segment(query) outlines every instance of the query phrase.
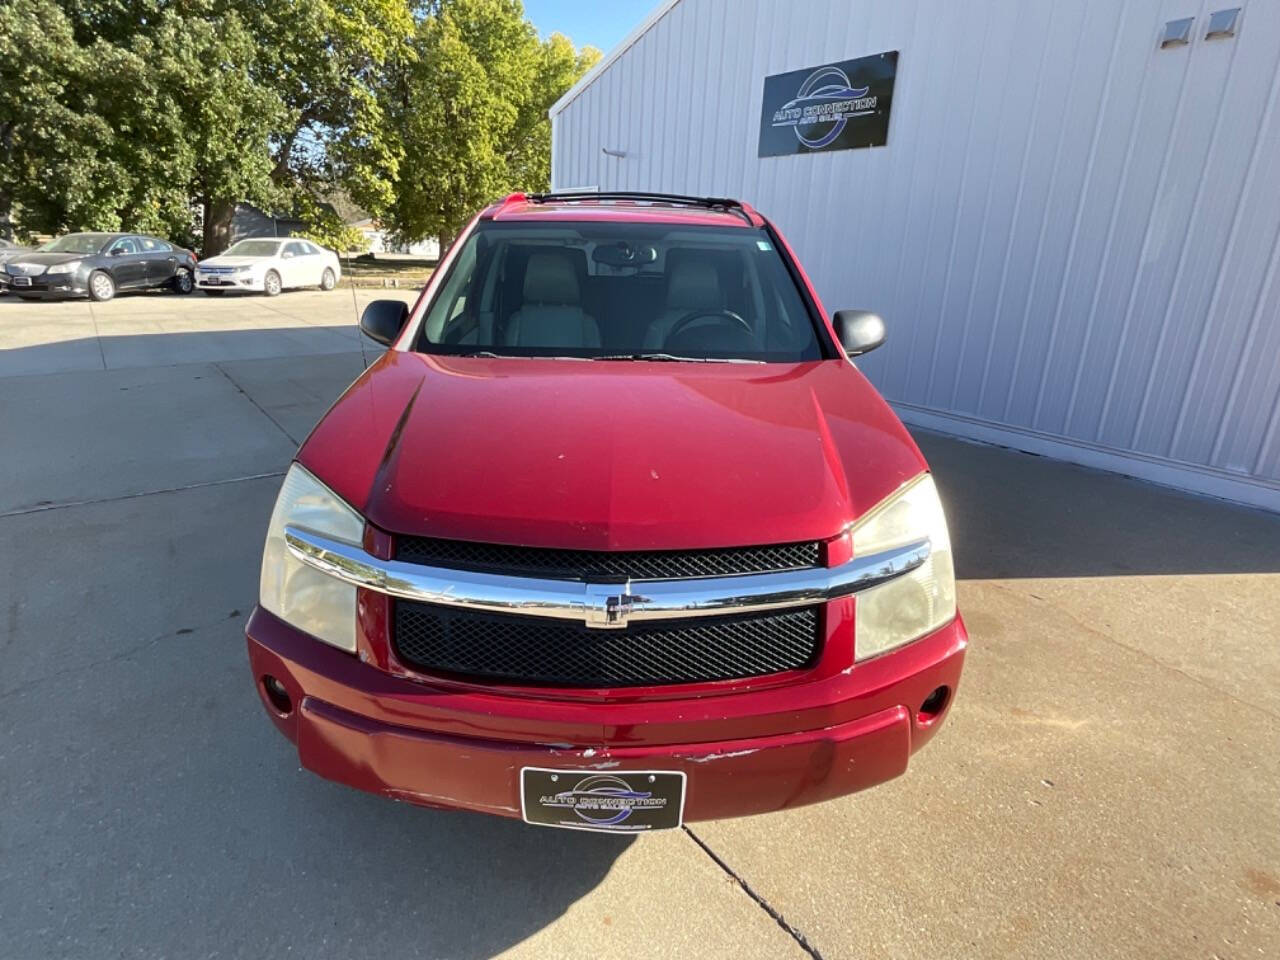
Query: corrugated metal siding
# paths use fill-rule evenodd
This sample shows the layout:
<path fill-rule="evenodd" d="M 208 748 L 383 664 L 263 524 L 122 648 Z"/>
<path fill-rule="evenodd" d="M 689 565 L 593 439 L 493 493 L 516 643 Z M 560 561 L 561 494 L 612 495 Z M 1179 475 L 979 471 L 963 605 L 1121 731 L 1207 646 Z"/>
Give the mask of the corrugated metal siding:
<path fill-rule="evenodd" d="M 878 309 L 890 323 L 891 343 L 859 364 L 901 410 L 952 418 L 957 433 L 997 428 L 1189 472 L 1185 485 L 1280 507 L 1280 2 L 1252 0 L 1234 40 L 1203 41 L 1206 18 L 1228 0 L 819 0 L 683 0 L 662 17 L 555 117 L 555 183 L 744 197 L 777 221 L 806 263 L 828 306 Z M 768 75 L 891 49 L 901 50 L 889 142 L 886 148 L 760 160 L 756 157 L 763 79 Z M 1165 20 L 1196 16 L 1196 40 L 1188 47 L 1159 51 L 1157 40 Z"/>

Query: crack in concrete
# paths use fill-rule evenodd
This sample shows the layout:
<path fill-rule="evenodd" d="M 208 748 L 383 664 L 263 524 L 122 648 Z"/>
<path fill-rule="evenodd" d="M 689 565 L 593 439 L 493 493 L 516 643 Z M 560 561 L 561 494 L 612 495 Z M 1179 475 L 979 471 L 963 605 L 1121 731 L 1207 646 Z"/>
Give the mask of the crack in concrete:
<path fill-rule="evenodd" d="M 95 342 L 98 347 L 104 372 L 109 368 L 105 359 L 105 351 L 102 342 L 102 338 L 96 317 L 91 300 L 88 305 L 89 314 L 94 330 Z"/>
<path fill-rule="evenodd" d="M 220 362 L 214 362 L 213 365 L 226 380 L 258 410 L 297 447 L 300 442 L 291 435 L 287 429 L 277 420 L 224 369 Z"/>
<path fill-rule="evenodd" d="M 818 949 L 808 941 L 803 932 L 795 927 L 762 896 L 755 891 L 742 876 L 736 872 L 704 841 L 688 825 L 682 825 L 681 829 L 692 839 L 694 843 L 762 909 L 775 921 L 782 930 L 790 936 L 803 951 L 815 960 L 823 960 L 822 955 Z"/>
<path fill-rule="evenodd" d="M 243 617 L 238 609 L 231 613 L 195 627 L 172 630 L 149 638 L 110 655 L 27 680 L 16 686 L 0 692 L 0 701 L 20 693 L 27 692 L 43 684 L 62 678 L 127 660 L 169 638 L 192 637 L 206 630 Z"/>
<path fill-rule="evenodd" d="M 176 487 L 165 488 L 115 496 L 44 504 L 21 508 L 0 513 L 0 519 L 3 519 L 68 508 L 117 502 L 143 498 L 159 494 L 174 493 L 264 479 L 282 478 L 286 471 L 275 471 L 266 473 L 209 481 L 203 481 Z"/>

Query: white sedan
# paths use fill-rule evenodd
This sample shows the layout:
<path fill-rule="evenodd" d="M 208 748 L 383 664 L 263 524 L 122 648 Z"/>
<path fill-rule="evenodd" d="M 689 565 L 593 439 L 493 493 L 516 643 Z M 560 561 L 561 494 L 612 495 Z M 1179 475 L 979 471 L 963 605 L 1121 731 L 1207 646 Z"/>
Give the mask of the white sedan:
<path fill-rule="evenodd" d="M 228 290 L 264 292 L 267 296 L 276 296 L 285 288 L 316 286 L 327 291 L 335 288 L 341 275 L 339 259 L 335 253 L 306 240 L 294 238 L 258 238 L 239 241 L 222 254 L 199 262 L 196 269 L 196 286 L 210 295 L 219 295 Z"/>

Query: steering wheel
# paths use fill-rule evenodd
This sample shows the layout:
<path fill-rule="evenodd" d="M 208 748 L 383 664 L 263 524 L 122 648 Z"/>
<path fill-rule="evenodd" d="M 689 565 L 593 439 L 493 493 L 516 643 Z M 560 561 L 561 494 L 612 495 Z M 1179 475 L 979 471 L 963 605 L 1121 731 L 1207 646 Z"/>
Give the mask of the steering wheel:
<path fill-rule="evenodd" d="M 696 320 L 709 317 L 740 327 L 745 333 L 754 338 L 755 333 L 751 326 L 742 316 L 728 309 L 720 309 L 704 308 L 692 311 L 675 322 L 666 335 L 665 340 L 670 341 Z"/>

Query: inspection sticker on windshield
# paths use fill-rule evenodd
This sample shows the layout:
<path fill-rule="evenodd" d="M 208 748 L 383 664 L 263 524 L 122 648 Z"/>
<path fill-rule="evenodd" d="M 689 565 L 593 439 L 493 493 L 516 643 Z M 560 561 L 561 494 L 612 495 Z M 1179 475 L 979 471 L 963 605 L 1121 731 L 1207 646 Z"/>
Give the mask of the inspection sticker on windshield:
<path fill-rule="evenodd" d="M 629 833 L 678 828 L 682 822 L 686 777 L 682 771 L 622 771 L 594 774 L 579 770 L 558 770 L 526 767 L 521 769 L 521 804 L 523 821 L 537 825 L 604 832 Z"/>
<path fill-rule="evenodd" d="M 768 241 L 762 240 L 757 240 L 758 249 L 764 252 L 768 252 L 773 249 L 771 245 Z"/>

